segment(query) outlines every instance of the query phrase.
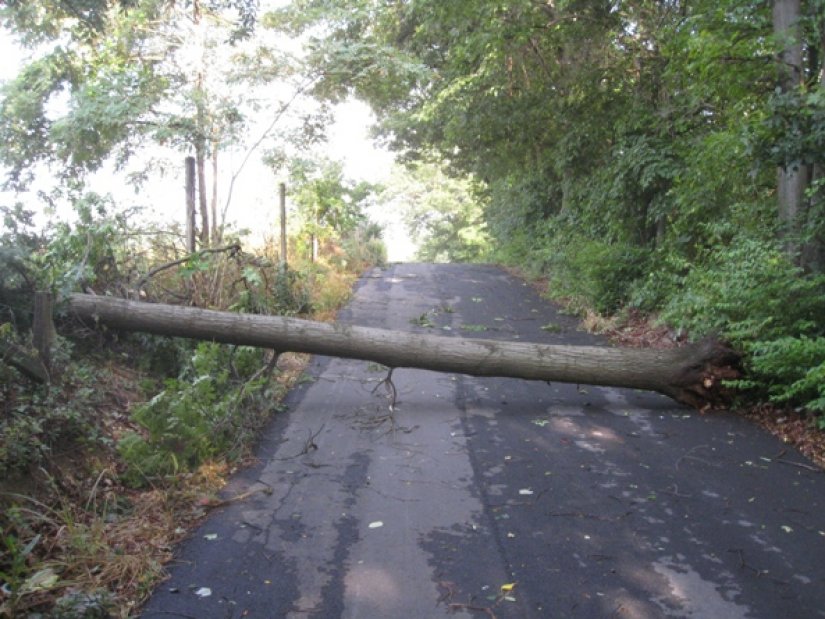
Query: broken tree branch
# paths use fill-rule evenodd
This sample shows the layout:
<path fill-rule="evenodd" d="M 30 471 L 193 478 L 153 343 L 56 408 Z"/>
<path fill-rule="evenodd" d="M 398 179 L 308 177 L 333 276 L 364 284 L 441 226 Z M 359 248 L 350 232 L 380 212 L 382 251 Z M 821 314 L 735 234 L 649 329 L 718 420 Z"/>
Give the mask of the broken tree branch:
<path fill-rule="evenodd" d="M 206 254 L 215 253 L 229 252 L 232 257 L 241 251 L 241 247 L 239 243 L 235 243 L 224 247 L 202 249 L 178 259 L 158 266 L 153 268 L 144 275 L 137 283 L 135 288 L 139 291 L 152 277 L 163 271 L 185 263 L 192 259 Z"/>

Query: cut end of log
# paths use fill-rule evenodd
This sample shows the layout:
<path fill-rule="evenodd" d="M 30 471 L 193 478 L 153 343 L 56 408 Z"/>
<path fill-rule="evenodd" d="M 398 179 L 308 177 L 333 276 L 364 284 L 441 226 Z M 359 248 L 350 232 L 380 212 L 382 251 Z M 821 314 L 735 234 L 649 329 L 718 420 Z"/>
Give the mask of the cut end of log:
<path fill-rule="evenodd" d="M 703 412 L 713 409 L 727 408 L 731 404 L 733 397 L 731 389 L 725 386 L 724 382 L 742 377 L 741 355 L 728 345 L 714 337 L 709 337 L 684 349 L 685 362 L 667 390 L 667 395 L 679 402 Z"/>

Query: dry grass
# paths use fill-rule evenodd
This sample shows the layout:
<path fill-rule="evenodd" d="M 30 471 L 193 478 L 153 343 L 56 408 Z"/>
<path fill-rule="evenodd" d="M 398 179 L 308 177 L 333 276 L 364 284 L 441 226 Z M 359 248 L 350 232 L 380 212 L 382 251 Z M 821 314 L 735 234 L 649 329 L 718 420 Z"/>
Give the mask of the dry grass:
<path fill-rule="evenodd" d="M 581 321 L 581 327 L 586 331 L 590 333 L 602 334 L 607 333 L 616 329 L 617 319 L 614 317 L 606 317 L 590 309 L 587 309 Z"/>
<path fill-rule="evenodd" d="M 174 487 L 134 491 L 119 486 L 106 469 L 100 473 L 91 493 L 83 501 L 62 491 L 53 493 L 49 503 L 31 496 L 15 494 L 5 494 L 7 515 L 11 513 L 18 538 L 27 544 L 32 543 L 33 552 L 26 559 L 32 573 L 14 592 L 5 594 L 0 607 L 0 616 L 13 617 L 29 612 L 49 610 L 61 600 L 66 601 L 81 592 L 87 605 L 90 599 L 118 617 L 129 617 L 164 574 L 163 567 L 172 557 L 172 547 L 205 515 L 204 498 L 213 495 L 223 484 L 227 466 L 209 464 Z"/>
<path fill-rule="evenodd" d="M 314 309 L 313 319 L 323 321 L 330 322 L 334 320 L 338 309 L 348 301 L 352 293 L 352 286 L 357 278 L 354 274 L 330 271 L 321 278 L 316 278 L 311 287 L 310 292 Z"/>

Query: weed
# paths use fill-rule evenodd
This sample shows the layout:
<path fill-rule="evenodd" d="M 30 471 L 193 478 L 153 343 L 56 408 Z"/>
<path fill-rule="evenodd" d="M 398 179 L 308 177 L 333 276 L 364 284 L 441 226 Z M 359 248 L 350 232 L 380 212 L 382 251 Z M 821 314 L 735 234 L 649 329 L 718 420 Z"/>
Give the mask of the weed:
<path fill-rule="evenodd" d="M 487 326 L 479 324 L 462 324 L 460 327 L 462 330 L 470 332 L 483 332 L 488 330 Z"/>
<path fill-rule="evenodd" d="M 555 323 L 549 323 L 539 327 L 543 330 L 549 333 L 561 333 L 562 327 Z"/>
<path fill-rule="evenodd" d="M 429 311 L 421 314 L 420 316 L 411 318 L 409 322 L 416 326 L 427 328 L 431 328 L 435 326 L 435 323 L 431 320 L 430 316 L 431 312 Z"/>
<path fill-rule="evenodd" d="M 139 486 L 161 477 L 190 471 L 209 459 L 221 455 L 237 459 L 243 452 L 243 447 L 272 409 L 267 404 L 268 377 L 257 371 L 264 363 L 263 352 L 259 349 L 244 347 L 232 348 L 212 343 L 201 343 L 179 378 L 165 380 L 164 390 L 134 411 L 133 418 L 142 426 L 143 432 L 130 432 L 119 441 L 118 450 L 128 466 L 125 478 L 132 486 Z M 250 418 L 249 409 L 258 410 L 259 414 Z"/>

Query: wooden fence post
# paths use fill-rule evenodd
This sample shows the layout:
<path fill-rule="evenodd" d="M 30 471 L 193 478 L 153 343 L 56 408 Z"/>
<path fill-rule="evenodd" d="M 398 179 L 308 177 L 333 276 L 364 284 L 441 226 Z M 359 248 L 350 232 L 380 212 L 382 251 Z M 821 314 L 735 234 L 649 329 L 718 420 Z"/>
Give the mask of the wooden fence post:
<path fill-rule="evenodd" d="M 187 253 L 194 253 L 196 233 L 195 226 L 195 200 L 196 196 L 195 189 L 195 184 L 196 180 L 195 173 L 195 158 L 190 156 L 185 158 L 185 178 L 186 200 L 186 245 Z"/>
<path fill-rule="evenodd" d="M 286 187 L 285 183 L 280 183 L 279 188 L 280 220 L 280 254 L 281 270 L 286 271 L 288 267 L 287 249 L 286 216 Z"/>

